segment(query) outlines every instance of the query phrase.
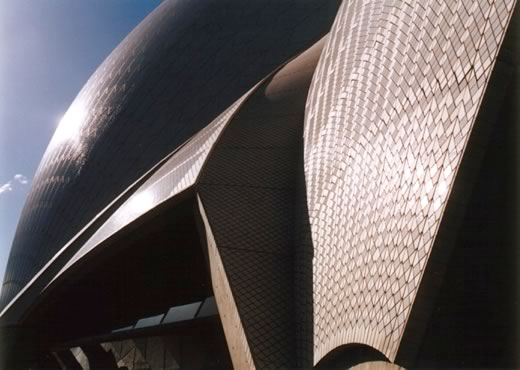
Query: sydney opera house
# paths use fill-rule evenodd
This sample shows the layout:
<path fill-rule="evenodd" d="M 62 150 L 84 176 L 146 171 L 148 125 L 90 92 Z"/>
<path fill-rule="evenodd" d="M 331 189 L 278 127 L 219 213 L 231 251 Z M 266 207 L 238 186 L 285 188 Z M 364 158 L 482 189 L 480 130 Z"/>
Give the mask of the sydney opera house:
<path fill-rule="evenodd" d="M 283 369 L 514 368 L 519 366 L 517 200 L 520 17 L 515 0 L 166 0 L 132 31 L 93 74 L 63 117 L 41 161 L 15 235 L 2 288 L 0 320 L 0 367 L 7 369 Z"/>

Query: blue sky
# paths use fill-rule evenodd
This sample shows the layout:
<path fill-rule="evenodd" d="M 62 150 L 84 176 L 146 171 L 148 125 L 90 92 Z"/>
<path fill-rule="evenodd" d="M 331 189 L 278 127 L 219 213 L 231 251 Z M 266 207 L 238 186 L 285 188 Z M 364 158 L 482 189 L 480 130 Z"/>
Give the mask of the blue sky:
<path fill-rule="evenodd" d="M 129 32 L 151 11 L 159 4 L 161 0 L 0 0 L 0 281 L 3 277 L 6 263 L 19 216 L 30 188 L 31 182 L 40 160 L 60 119 L 84 84 L 97 67 Z"/>

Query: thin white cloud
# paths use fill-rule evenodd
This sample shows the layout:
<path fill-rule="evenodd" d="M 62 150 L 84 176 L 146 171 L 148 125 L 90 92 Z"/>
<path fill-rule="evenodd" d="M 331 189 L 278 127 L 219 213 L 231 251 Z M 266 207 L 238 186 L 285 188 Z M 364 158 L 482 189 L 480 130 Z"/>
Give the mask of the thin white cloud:
<path fill-rule="evenodd" d="M 15 174 L 12 179 L 5 183 L 0 185 L 0 195 L 6 193 L 13 191 L 14 188 L 16 184 L 24 185 L 28 184 L 29 181 L 26 176 L 25 176 L 21 174 Z"/>
<path fill-rule="evenodd" d="M 14 176 L 14 180 L 18 182 L 23 185 L 27 184 L 28 182 L 28 181 L 27 177 L 21 174 L 17 174 Z"/>
<path fill-rule="evenodd" d="M 6 193 L 12 191 L 13 189 L 12 185 L 12 181 L 10 181 L 0 186 L 0 194 Z"/>

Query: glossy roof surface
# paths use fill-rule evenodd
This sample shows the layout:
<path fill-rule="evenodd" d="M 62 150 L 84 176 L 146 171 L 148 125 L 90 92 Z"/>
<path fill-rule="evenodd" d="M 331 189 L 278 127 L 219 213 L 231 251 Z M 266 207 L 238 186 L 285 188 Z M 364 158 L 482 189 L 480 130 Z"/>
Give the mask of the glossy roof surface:
<path fill-rule="evenodd" d="M 102 64 L 83 88 L 63 118 L 41 162 L 20 219 L 6 270 L 0 305 L 4 306 L 56 252 L 110 202 L 155 164 L 205 126 L 263 77 L 294 55 L 310 46 L 329 30 L 339 4 L 338 0 L 234 1 L 209 0 L 203 1 L 172 0 L 164 2 L 135 29 L 126 38 Z"/>

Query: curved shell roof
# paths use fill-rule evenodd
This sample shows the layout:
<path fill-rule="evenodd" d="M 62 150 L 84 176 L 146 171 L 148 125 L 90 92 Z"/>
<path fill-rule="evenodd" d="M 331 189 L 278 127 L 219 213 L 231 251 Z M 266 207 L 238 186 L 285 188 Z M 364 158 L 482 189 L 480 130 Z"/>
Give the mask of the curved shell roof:
<path fill-rule="evenodd" d="M 100 66 L 81 91 L 63 118 L 49 145 L 37 171 L 31 192 L 24 207 L 12 247 L 4 280 L 0 306 L 5 306 L 14 296 L 56 252 L 119 194 L 160 160 L 204 127 L 268 73 L 300 51 L 305 49 L 328 32 L 340 1 L 269 1 L 253 2 L 208 0 L 204 1 L 166 0 L 134 30 L 126 38 Z"/>

